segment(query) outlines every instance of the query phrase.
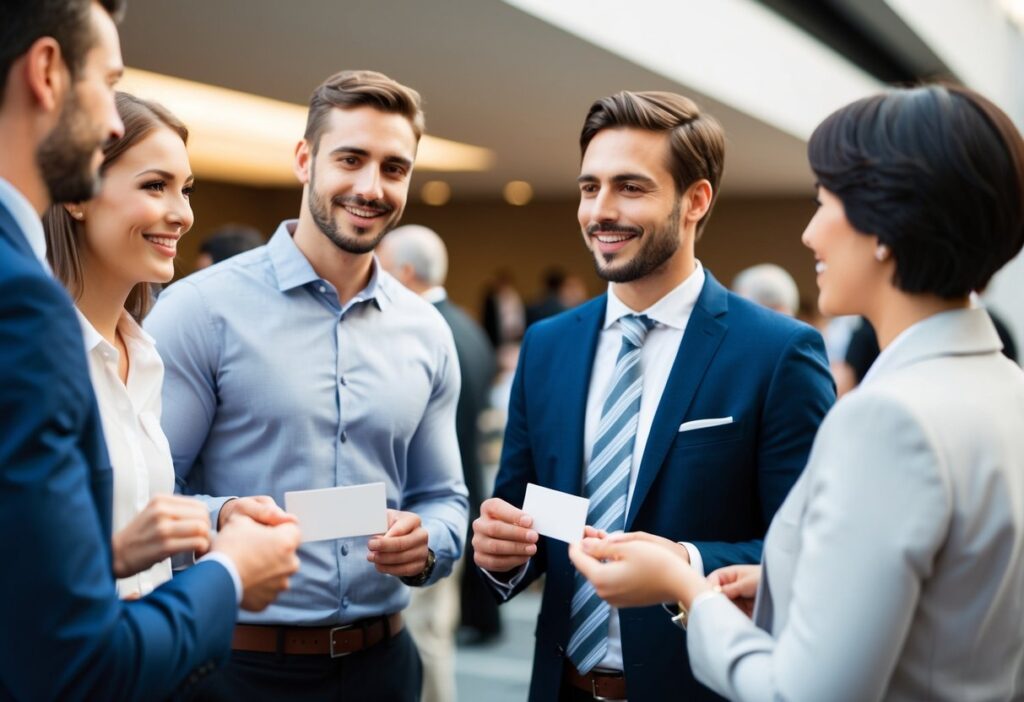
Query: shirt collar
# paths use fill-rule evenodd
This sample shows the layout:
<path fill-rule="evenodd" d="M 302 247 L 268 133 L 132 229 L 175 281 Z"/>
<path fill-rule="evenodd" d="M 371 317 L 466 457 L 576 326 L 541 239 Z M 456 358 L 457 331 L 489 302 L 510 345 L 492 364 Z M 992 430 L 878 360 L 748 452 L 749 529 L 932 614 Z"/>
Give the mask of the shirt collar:
<path fill-rule="evenodd" d="M 127 345 L 137 338 L 149 345 L 155 345 L 155 341 L 136 321 L 126 310 L 122 310 L 117 325 L 117 330 L 121 335 Z M 76 306 L 75 311 L 78 316 L 83 335 L 85 350 L 88 353 L 99 347 L 116 353 L 116 349 L 98 332 L 92 324 Z"/>
<path fill-rule="evenodd" d="M 18 189 L 4 179 L 0 177 L 0 202 L 4 203 L 24 235 L 33 252 L 43 265 L 49 270 L 46 260 L 46 240 L 41 218 L 32 205 Z"/>
<path fill-rule="evenodd" d="M 267 252 L 275 273 L 279 290 L 283 292 L 313 283 L 319 283 L 330 286 L 328 282 L 321 279 L 305 256 L 294 242 L 293 237 L 298 220 L 292 219 L 281 222 L 267 245 Z M 383 310 L 392 299 L 391 286 L 400 284 L 382 269 L 375 255 L 371 267 L 371 276 L 367 285 L 348 302 L 345 309 L 361 302 L 374 301 Z"/>
<path fill-rule="evenodd" d="M 624 315 L 642 314 L 661 325 L 681 330 L 685 328 L 686 324 L 703 288 L 706 276 L 701 263 L 697 260 L 695 269 L 682 283 L 645 310 L 639 312 L 630 308 L 618 298 L 614 291 L 614 287 L 610 284 L 608 290 L 605 319 L 603 329 L 608 329 Z"/>
<path fill-rule="evenodd" d="M 440 286 L 435 286 L 428 289 L 422 293 L 421 297 L 428 302 L 432 304 L 436 304 L 446 299 L 447 299 L 447 294 L 445 289 Z"/>

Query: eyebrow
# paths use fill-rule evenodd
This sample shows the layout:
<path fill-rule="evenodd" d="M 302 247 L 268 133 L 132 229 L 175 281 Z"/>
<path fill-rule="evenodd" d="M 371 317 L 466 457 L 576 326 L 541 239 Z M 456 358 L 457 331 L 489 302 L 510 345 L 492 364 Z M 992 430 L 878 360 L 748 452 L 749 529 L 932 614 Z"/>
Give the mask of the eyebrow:
<path fill-rule="evenodd" d="M 136 174 L 136 177 L 140 177 L 149 174 L 153 174 L 167 180 L 175 180 L 176 176 L 170 172 L 160 169 L 153 168 L 144 170 Z M 185 183 L 194 180 L 194 174 L 189 174 L 184 180 Z"/>
<path fill-rule="evenodd" d="M 626 173 L 613 176 L 612 183 L 620 183 L 628 181 L 638 181 L 652 186 L 657 185 L 656 181 L 648 176 L 638 173 Z M 578 184 L 598 182 L 599 180 L 596 176 L 588 174 L 582 174 L 577 179 Z"/>
<path fill-rule="evenodd" d="M 342 154 L 350 154 L 369 158 L 370 154 L 367 150 L 357 147 L 351 146 L 341 146 L 334 149 L 330 152 L 333 157 Z M 384 163 L 390 163 L 400 165 L 406 168 L 412 168 L 413 162 L 409 159 L 398 156 L 389 156 L 384 159 Z"/>

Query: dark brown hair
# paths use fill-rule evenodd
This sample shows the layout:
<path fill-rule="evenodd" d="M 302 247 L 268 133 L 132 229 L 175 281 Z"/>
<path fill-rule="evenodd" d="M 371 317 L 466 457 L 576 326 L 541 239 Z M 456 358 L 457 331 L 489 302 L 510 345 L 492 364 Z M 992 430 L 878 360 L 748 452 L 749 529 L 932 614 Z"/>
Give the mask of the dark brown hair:
<path fill-rule="evenodd" d="M 306 128 L 304 136 L 314 154 L 318 151 L 320 138 L 324 130 L 327 117 L 334 108 L 349 109 L 364 106 L 370 106 L 386 113 L 400 114 L 408 119 L 418 141 L 424 130 L 424 117 L 419 93 L 378 72 L 361 70 L 351 70 L 337 73 L 325 80 L 313 93 L 310 100 Z"/>
<path fill-rule="evenodd" d="M 631 128 L 668 133 L 670 146 L 667 167 L 673 178 L 679 197 L 695 182 L 705 178 L 711 185 L 712 191 L 711 205 L 697 225 L 695 238 L 699 238 L 709 218 L 718 194 L 718 189 L 724 167 L 725 140 L 723 131 L 717 120 L 705 113 L 691 100 L 678 94 L 657 91 L 639 92 L 624 91 L 594 102 L 587 115 L 580 136 L 581 156 L 585 153 L 590 142 L 599 131 L 615 128 Z"/>
<path fill-rule="evenodd" d="M 75 300 L 80 298 L 84 285 L 80 250 L 85 224 L 74 219 L 63 205 L 55 204 L 48 209 L 43 218 L 47 244 L 47 257 L 55 276 L 68 290 Z M 124 126 L 124 133 L 122 137 L 107 144 L 103 151 L 103 161 L 99 171 L 101 175 L 128 150 L 159 127 L 167 127 L 180 136 L 183 142 L 187 144 L 188 130 L 177 118 L 161 105 L 119 91 L 115 97 L 116 108 Z M 141 321 L 153 305 L 153 296 L 148 281 L 135 285 L 125 303 L 125 308 L 136 320 Z"/>
<path fill-rule="evenodd" d="M 875 236 L 891 250 L 895 264 L 893 284 L 903 292 L 934 295 L 951 300 L 983 289 L 995 273 L 1024 247 L 1024 141 L 1008 116 L 993 103 L 972 90 L 956 86 L 933 85 L 892 90 L 853 102 L 832 114 L 816 128 L 808 144 L 809 161 L 820 185 L 839 198 L 851 225 L 860 233 Z"/>

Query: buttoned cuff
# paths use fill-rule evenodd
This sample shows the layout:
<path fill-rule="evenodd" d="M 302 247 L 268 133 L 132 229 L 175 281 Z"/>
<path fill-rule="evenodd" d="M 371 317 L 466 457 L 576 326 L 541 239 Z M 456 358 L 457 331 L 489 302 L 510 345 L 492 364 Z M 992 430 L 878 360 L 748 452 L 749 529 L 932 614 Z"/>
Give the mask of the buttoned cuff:
<path fill-rule="evenodd" d="M 241 579 L 236 566 L 230 557 L 221 552 L 209 552 L 196 562 L 201 563 L 205 561 L 213 561 L 222 565 L 228 572 L 232 580 L 234 586 L 236 597 L 236 605 L 241 605 L 243 594 L 243 587 Z"/>

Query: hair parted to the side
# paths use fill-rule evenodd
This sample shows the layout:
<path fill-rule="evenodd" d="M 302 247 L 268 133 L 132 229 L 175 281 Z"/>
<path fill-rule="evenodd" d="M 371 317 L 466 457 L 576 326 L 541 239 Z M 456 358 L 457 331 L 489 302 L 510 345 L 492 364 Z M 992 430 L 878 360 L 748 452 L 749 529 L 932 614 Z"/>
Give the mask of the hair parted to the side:
<path fill-rule="evenodd" d="M 677 191 L 680 196 L 695 182 L 705 178 L 712 187 L 712 200 L 707 212 L 697 224 L 695 238 L 699 239 L 708 220 L 717 197 L 724 166 L 725 146 L 724 132 L 715 118 L 701 111 L 697 104 L 685 97 L 674 93 L 656 91 L 638 92 L 623 91 L 594 101 L 587 115 L 580 136 L 581 155 L 585 154 L 589 144 L 596 134 L 604 129 L 629 128 L 668 133 L 670 148 L 667 166 L 673 177 Z"/>
<path fill-rule="evenodd" d="M 829 116 L 812 134 L 808 147 L 809 161 L 820 185 L 841 199 L 848 221 L 858 232 L 875 236 L 891 250 L 895 265 L 893 284 L 904 292 L 932 294 L 949 300 L 984 289 L 995 273 L 1024 247 L 1024 142 L 1007 114 L 978 93 L 958 86 L 933 85 L 892 90 L 851 103 Z"/>
<path fill-rule="evenodd" d="M 0 104 L 2 104 L 7 79 L 13 63 L 42 37 L 52 37 L 60 45 L 63 58 L 68 67 L 73 79 L 77 77 L 87 54 L 96 40 L 90 20 L 90 10 L 93 0 L 4 0 L 0 5 Z M 124 12 L 125 0 L 99 0 L 99 5 L 119 22 Z"/>
<path fill-rule="evenodd" d="M 419 93 L 379 72 L 363 70 L 347 70 L 335 74 L 328 78 L 316 88 L 310 99 L 306 128 L 304 136 L 314 154 L 318 151 L 320 138 L 326 127 L 327 118 L 333 108 L 350 109 L 365 106 L 371 106 L 383 112 L 402 115 L 409 120 L 418 141 L 426 127 Z"/>
<path fill-rule="evenodd" d="M 76 301 L 81 296 L 84 284 L 81 257 L 85 223 L 75 221 L 63 205 L 55 204 L 48 209 L 43 218 L 47 244 L 47 257 L 56 278 L 65 286 Z M 126 152 L 157 128 L 164 127 L 170 129 L 181 137 L 183 143 L 187 143 L 188 131 L 184 124 L 165 108 L 157 103 L 144 100 L 123 92 L 118 92 L 115 97 L 116 108 L 124 126 L 124 133 L 122 137 L 107 144 L 103 151 L 103 160 L 100 170 L 101 175 Z M 151 308 L 154 300 L 150 285 L 144 282 L 135 286 L 126 300 L 125 308 L 137 321 L 141 321 Z"/>

